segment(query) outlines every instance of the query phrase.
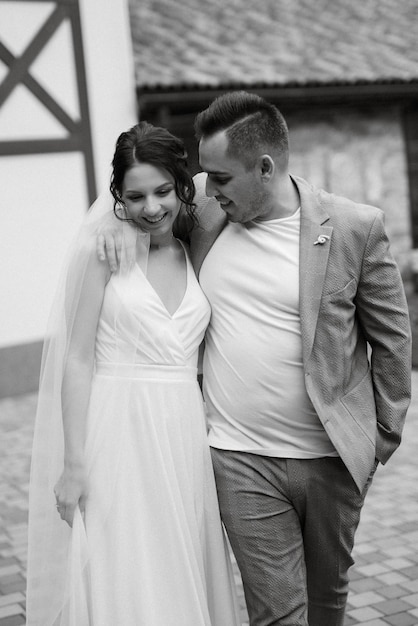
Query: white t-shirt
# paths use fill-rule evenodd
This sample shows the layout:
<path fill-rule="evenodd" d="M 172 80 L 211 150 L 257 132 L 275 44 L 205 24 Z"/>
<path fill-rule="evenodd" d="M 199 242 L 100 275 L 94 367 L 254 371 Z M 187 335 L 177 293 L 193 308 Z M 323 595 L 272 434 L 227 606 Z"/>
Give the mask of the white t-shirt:
<path fill-rule="evenodd" d="M 307 394 L 304 381 L 299 310 L 299 253 L 300 209 L 293 216 L 267 221 L 255 220 L 247 224 L 229 223 L 218 238 L 203 263 L 199 280 L 212 308 L 211 322 L 207 332 L 203 370 L 204 378 L 204 394 L 208 410 L 209 442 L 212 447 L 287 458 L 315 458 L 337 454 L 323 427 Z"/>

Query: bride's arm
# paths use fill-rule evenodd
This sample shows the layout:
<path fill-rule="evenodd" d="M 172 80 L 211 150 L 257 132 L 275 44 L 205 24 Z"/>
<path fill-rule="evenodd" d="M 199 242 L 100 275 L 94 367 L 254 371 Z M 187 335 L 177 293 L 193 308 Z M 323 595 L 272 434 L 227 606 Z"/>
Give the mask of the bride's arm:
<path fill-rule="evenodd" d="M 94 361 L 96 332 L 109 269 L 92 254 L 85 274 L 71 334 L 65 366 L 61 393 L 64 436 L 64 468 L 61 476 L 54 489 L 61 518 L 71 526 L 75 509 L 78 504 L 83 512 L 87 491 L 87 484 L 85 468 L 84 450 L 86 427 L 86 418 L 89 402 Z"/>

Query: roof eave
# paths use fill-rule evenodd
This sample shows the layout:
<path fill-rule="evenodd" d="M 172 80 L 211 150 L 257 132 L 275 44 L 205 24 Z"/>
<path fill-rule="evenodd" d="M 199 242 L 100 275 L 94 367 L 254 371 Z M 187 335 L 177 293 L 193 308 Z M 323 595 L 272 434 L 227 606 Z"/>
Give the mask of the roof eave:
<path fill-rule="evenodd" d="M 393 80 L 374 82 L 360 81 L 352 82 L 316 83 L 276 85 L 254 84 L 226 84 L 215 87 L 195 84 L 176 85 L 172 87 L 162 86 L 149 87 L 137 86 L 137 98 L 141 110 L 152 108 L 167 107 L 173 110 L 178 108 L 192 110 L 198 110 L 208 102 L 227 91 L 242 89 L 257 93 L 271 102 L 283 105 L 302 104 L 340 104 L 349 102 L 356 103 L 375 101 L 386 102 L 413 100 L 418 99 L 418 79 L 409 81 L 397 81 Z"/>

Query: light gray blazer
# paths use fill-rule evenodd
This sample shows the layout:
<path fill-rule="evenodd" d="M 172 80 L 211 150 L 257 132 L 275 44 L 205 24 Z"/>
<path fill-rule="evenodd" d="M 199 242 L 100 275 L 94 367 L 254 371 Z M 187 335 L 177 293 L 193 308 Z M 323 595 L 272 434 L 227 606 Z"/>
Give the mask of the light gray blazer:
<path fill-rule="evenodd" d="M 327 433 L 360 490 L 364 488 L 377 460 L 384 464 L 398 446 L 410 398 L 411 366 L 411 340 L 408 310 L 400 273 L 389 249 L 388 239 L 384 229 L 384 213 L 372 206 L 358 204 L 315 188 L 300 178 L 292 177 L 301 197 L 300 267 L 300 313 L 304 371 L 307 392 Z M 195 175 L 197 212 L 200 224 L 189 233 L 190 254 L 197 274 L 207 253 L 228 221 L 215 199 L 205 196 L 205 173 Z M 314 244 L 320 235 L 327 235 L 323 243 Z M 368 344 L 372 354 L 368 359 Z"/>

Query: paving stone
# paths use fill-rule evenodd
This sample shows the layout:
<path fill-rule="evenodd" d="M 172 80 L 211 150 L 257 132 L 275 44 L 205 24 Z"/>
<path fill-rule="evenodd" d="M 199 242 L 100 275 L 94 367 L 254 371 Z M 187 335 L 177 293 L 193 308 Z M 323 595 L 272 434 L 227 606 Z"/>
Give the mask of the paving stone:
<path fill-rule="evenodd" d="M 3 585 L 0 581 L 0 593 L 6 595 L 16 592 L 24 592 L 26 588 L 26 581 L 22 578 L 18 579 Z"/>
<path fill-rule="evenodd" d="M 414 579 L 416 580 L 407 581 L 403 583 L 402 582 L 402 587 L 412 592 L 418 592 L 418 579 Z"/>
<path fill-rule="evenodd" d="M 381 582 L 374 578 L 366 577 L 364 578 L 360 577 L 355 580 L 350 579 L 350 591 L 353 593 L 362 593 L 367 591 L 378 590 L 378 594 L 385 595 L 380 593 L 383 588 Z M 401 590 L 401 594 L 405 594 L 405 590 Z"/>
<path fill-rule="evenodd" d="M 356 594 L 351 594 L 349 600 L 350 605 L 357 608 L 369 605 L 375 605 L 379 603 L 383 603 L 384 601 L 382 596 L 372 591 Z"/>
<path fill-rule="evenodd" d="M 382 584 L 391 585 L 402 584 L 409 581 L 409 579 L 403 575 L 395 571 L 389 572 L 385 574 L 381 574 L 376 577 Z"/>
<path fill-rule="evenodd" d="M 364 580 L 365 578 L 364 574 L 359 571 L 355 568 L 354 568 L 350 571 L 349 576 L 350 582 L 353 581 L 355 581 Z"/>
<path fill-rule="evenodd" d="M 0 619 L 6 617 L 8 617 L 18 615 L 23 615 L 24 611 L 22 607 L 18 604 L 12 604 L 1 607 L 0 608 Z"/>
<path fill-rule="evenodd" d="M 25 624 L 25 618 L 22 616 L 11 616 L 13 617 L 4 618 L 0 620 L 0 626 L 21 626 Z"/>
<path fill-rule="evenodd" d="M 418 564 L 418 553 L 411 553 L 408 557 L 409 559 L 414 561 L 415 564 Z M 418 515 L 417 518 L 418 520 Z"/>
<path fill-rule="evenodd" d="M 385 565 L 391 569 L 401 570 L 406 576 L 410 576 L 410 573 L 406 570 L 410 569 L 412 570 L 414 569 L 418 570 L 418 568 L 414 568 L 413 565 L 414 565 L 412 561 L 406 558 L 402 558 L 398 558 L 390 559 L 384 561 L 384 565 Z"/>
<path fill-rule="evenodd" d="M 378 593 L 383 596 L 389 599 L 398 598 L 405 595 L 405 588 L 397 585 L 392 585 L 390 586 L 378 587 Z M 414 591 L 412 588 L 410 591 Z"/>
<path fill-rule="evenodd" d="M 397 568 L 401 574 L 406 576 L 409 578 L 414 579 L 418 579 L 418 566 L 412 566 L 414 567 L 398 568 Z"/>
<path fill-rule="evenodd" d="M 0 555 L 0 570 L 4 567 L 17 564 L 17 562 L 15 558 L 14 557 L 2 558 Z"/>
<path fill-rule="evenodd" d="M 404 600 L 414 607 L 417 607 L 418 609 L 418 593 L 416 594 L 408 595 L 404 596 Z"/>
<path fill-rule="evenodd" d="M 0 579 L 4 578 L 6 576 L 10 576 L 10 575 L 18 573 L 20 571 L 20 567 L 18 565 L 14 564 L 9 564 L 11 565 L 4 566 L 0 566 Z"/>
<path fill-rule="evenodd" d="M 369 543 L 363 543 L 356 546 L 356 554 L 359 555 L 370 553 L 374 553 L 376 552 L 376 548 L 373 544 Z"/>
<path fill-rule="evenodd" d="M 357 571 L 365 576 L 375 576 L 381 574 L 385 574 L 391 571 L 387 567 L 379 563 L 372 563 L 367 565 L 358 567 Z"/>
<path fill-rule="evenodd" d="M 386 616 L 388 615 L 397 614 L 401 612 L 405 612 L 414 607 L 410 604 L 401 599 L 395 599 L 387 600 L 383 602 L 376 603 L 372 603 L 374 608 Z"/>
<path fill-rule="evenodd" d="M 371 607 L 363 607 L 352 610 L 348 610 L 347 613 L 349 616 L 361 623 L 365 621 L 379 618 L 383 617 L 381 613 Z"/>
<path fill-rule="evenodd" d="M 368 553 L 362 555 L 362 559 L 364 563 L 364 564 L 373 563 L 384 561 L 385 563 L 387 556 L 380 551 L 376 550 L 375 550 Z M 361 564 L 358 560 L 357 565 Z M 412 562 L 408 564 L 412 565 Z"/>
<path fill-rule="evenodd" d="M 16 583 L 18 583 L 22 580 L 22 576 L 18 573 L 15 573 L 10 575 L 4 576 L 0 578 L 0 589 L 2 590 L 7 587 Z"/>
<path fill-rule="evenodd" d="M 386 621 L 393 626 L 416 626 L 417 624 L 416 617 L 410 614 L 404 612 L 398 614 L 385 617 Z"/>
<path fill-rule="evenodd" d="M 12 593 L 4 596 L 0 596 L 0 607 L 2 607 L 9 604 L 20 603 L 25 601 L 25 595 L 19 592 L 15 592 L 17 593 Z"/>

